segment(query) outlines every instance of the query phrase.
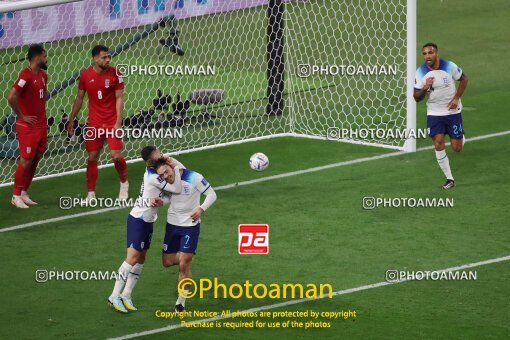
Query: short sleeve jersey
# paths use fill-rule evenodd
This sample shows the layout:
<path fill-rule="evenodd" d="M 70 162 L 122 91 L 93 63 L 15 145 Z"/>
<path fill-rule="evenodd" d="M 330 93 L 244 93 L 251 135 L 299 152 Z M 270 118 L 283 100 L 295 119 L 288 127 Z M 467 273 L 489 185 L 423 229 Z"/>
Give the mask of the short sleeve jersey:
<path fill-rule="evenodd" d="M 124 89 L 123 77 L 115 67 L 109 67 L 104 73 L 97 73 L 92 66 L 83 71 L 79 80 L 78 89 L 87 91 L 88 99 L 88 118 L 87 125 L 98 128 L 113 128 L 117 120 L 116 101 L 115 91 Z"/>
<path fill-rule="evenodd" d="M 448 103 L 452 100 L 455 95 L 456 91 L 455 81 L 460 80 L 463 72 L 461 68 L 457 66 L 454 62 L 440 59 L 438 70 L 431 70 L 425 62 L 416 72 L 414 88 L 419 90 L 425 87 L 426 79 L 430 77 L 434 78 L 433 84 L 427 101 L 427 115 L 436 116 L 445 116 L 460 113 L 462 110 L 462 104 L 460 100 L 457 108 L 453 110 L 448 109 Z"/>

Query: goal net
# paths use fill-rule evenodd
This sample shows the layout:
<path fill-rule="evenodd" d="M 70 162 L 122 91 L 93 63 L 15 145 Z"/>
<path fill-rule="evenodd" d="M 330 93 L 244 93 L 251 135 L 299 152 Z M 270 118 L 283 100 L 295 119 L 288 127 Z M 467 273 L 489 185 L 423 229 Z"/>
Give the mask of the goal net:
<path fill-rule="evenodd" d="M 87 158 L 84 144 L 87 113 L 86 99 L 76 122 L 68 122 L 68 117 L 77 92 L 77 82 L 80 72 L 92 64 L 91 49 L 98 44 L 109 46 L 114 66 L 123 73 L 125 85 L 124 96 L 124 155 L 129 162 L 139 160 L 141 148 L 152 143 L 167 153 L 175 154 L 277 136 L 297 136 L 348 141 L 412 151 L 412 141 L 405 146 L 405 139 L 382 137 L 373 133 L 373 129 L 408 129 L 413 127 L 413 109 L 409 101 L 409 69 L 414 71 L 415 63 L 409 68 L 409 51 L 415 51 L 414 40 L 410 50 L 409 18 L 414 9 L 408 6 L 416 0 L 373 1 L 369 0 L 308 1 L 300 0 L 34 0 L 0 5 L 0 52 L 3 76 L 0 80 L 5 93 L 0 98 L 0 185 L 10 185 L 19 156 L 15 128 L 15 117 L 5 98 L 21 70 L 27 66 L 26 53 L 30 44 L 41 43 L 47 52 L 50 99 L 47 103 L 48 129 L 48 148 L 38 167 L 36 177 L 50 177 L 84 170 Z M 106 144 L 99 163 L 108 167 L 111 162 Z M 66 123 L 77 126 L 75 135 L 70 140 L 65 132 Z"/>

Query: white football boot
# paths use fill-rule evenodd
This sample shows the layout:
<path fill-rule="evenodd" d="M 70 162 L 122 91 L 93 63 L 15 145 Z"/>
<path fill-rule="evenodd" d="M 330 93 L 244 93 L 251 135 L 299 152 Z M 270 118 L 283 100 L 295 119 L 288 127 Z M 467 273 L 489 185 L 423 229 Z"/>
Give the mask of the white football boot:
<path fill-rule="evenodd" d="M 21 196 L 13 196 L 11 200 L 11 204 L 16 207 L 24 209 L 29 208 L 29 206 L 25 204 L 26 203 L 22 200 Z"/>
<path fill-rule="evenodd" d="M 22 192 L 21 196 L 20 196 L 22 200 L 25 204 L 29 206 L 38 205 L 38 203 L 30 199 L 27 192 Z"/>

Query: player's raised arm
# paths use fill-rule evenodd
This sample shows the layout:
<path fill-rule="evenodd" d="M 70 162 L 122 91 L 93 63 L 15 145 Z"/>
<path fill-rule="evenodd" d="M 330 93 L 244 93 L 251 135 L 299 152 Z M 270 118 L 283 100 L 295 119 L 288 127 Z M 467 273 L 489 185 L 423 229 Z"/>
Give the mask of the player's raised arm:
<path fill-rule="evenodd" d="M 414 87 L 414 91 L 413 95 L 416 102 L 420 102 L 422 100 L 426 97 L 427 92 L 431 90 L 434 79 L 433 77 L 428 77 L 430 78 L 427 78 L 425 83 L 423 87 L 419 88 Z"/>
<path fill-rule="evenodd" d="M 120 89 L 115 91 L 116 105 L 117 119 L 114 128 L 118 129 L 122 127 L 123 116 L 124 102 L 124 89 Z"/>
<path fill-rule="evenodd" d="M 174 168 L 177 166 L 178 166 L 182 169 L 184 169 L 186 168 L 181 162 L 174 158 L 170 156 L 166 155 L 162 155 L 162 158 L 167 162 L 165 163 L 173 168 Z"/>

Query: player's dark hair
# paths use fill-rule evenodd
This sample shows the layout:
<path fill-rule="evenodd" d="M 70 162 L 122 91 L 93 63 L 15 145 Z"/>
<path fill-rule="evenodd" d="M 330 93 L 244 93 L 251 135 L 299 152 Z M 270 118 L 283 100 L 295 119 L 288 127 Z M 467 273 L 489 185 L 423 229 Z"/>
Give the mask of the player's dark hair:
<path fill-rule="evenodd" d="M 167 165 L 166 160 L 163 158 L 161 158 L 157 160 L 154 164 L 153 168 L 156 170 L 160 167 L 166 165 Z"/>
<path fill-rule="evenodd" d="M 27 58 L 30 62 L 34 57 L 41 55 L 46 52 L 42 45 L 38 44 L 32 44 L 34 45 L 30 45 L 27 54 Z"/>
<path fill-rule="evenodd" d="M 103 52 L 107 52 L 109 51 L 108 47 L 107 47 L 103 45 L 97 45 L 92 48 L 92 57 L 94 57 L 100 54 L 100 52 L 105 51 Z"/>
<path fill-rule="evenodd" d="M 424 44 L 422 48 L 422 49 L 426 47 L 433 47 L 437 52 L 438 50 L 438 48 L 437 44 L 436 44 L 432 42 L 427 42 L 429 43 Z"/>
<path fill-rule="evenodd" d="M 151 145 L 152 146 L 147 146 L 142 149 L 141 154 L 142 159 L 146 162 L 150 159 L 151 154 L 156 150 L 156 147 Z"/>

